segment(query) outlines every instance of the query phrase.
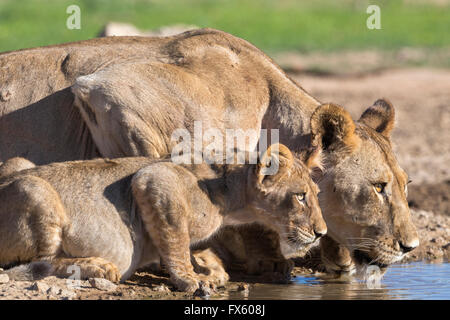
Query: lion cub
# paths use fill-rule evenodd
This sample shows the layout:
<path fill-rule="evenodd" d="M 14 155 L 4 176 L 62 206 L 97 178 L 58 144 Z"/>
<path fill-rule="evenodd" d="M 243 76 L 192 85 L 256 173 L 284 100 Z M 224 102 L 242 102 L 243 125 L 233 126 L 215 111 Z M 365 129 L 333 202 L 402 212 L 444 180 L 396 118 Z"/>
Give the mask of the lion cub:
<path fill-rule="evenodd" d="M 65 162 L 36 167 L 12 173 L 0 179 L 0 265 L 8 266 L 28 261 L 32 262 L 27 270 L 33 273 L 33 262 L 46 260 L 51 266 L 51 274 L 67 277 L 74 266 L 78 267 L 82 278 L 103 277 L 113 281 L 125 280 L 134 273 L 136 269 L 162 259 L 174 284 L 179 290 L 193 292 L 201 285 L 210 285 L 218 281 L 214 276 L 195 273 L 191 258 L 191 245 L 210 238 L 222 226 L 259 222 L 277 231 L 286 242 L 297 248 L 314 241 L 318 235 L 326 234 L 326 227 L 317 200 L 317 188 L 309 176 L 308 164 L 312 164 L 316 154 L 306 157 L 303 163 L 295 158 L 285 146 L 276 144 L 270 147 L 257 164 L 231 165 L 179 165 L 167 160 L 154 160 L 142 157 Z M 275 174 L 269 174 L 268 170 L 274 162 L 279 166 Z"/>

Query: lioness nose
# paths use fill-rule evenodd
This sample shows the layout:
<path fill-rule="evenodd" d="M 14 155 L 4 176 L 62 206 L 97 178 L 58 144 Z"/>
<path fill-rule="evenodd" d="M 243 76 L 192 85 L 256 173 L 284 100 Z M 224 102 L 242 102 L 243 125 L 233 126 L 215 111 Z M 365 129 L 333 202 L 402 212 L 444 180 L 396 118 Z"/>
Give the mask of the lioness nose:
<path fill-rule="evenodd" d="M 401 250 L 405 253 L 409 252 L 413 250 L 419 245 L 419 241 L 417 240 L 415 240 L 409 243 L 404 243 L 401 241 L 399 241 L 399 245 Z"/>

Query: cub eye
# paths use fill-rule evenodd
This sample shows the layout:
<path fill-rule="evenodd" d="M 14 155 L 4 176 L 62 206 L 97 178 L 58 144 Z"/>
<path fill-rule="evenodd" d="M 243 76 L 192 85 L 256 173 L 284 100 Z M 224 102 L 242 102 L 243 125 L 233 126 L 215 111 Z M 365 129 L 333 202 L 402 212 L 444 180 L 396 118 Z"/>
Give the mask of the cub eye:
<path fill-rule="evenodd" d="M 377 183 L 373 185 L 375 186 L 374 187 L 377 192 L 381 194 L 382 192 L 383 194 L 386 184 L 384 183 Z"/>
<path fill-rule="evenodd" d="M 306 193 L 300 193 L 295 195 L 296 199 L 300 202 L 303 202 L 305 199 Z"/>

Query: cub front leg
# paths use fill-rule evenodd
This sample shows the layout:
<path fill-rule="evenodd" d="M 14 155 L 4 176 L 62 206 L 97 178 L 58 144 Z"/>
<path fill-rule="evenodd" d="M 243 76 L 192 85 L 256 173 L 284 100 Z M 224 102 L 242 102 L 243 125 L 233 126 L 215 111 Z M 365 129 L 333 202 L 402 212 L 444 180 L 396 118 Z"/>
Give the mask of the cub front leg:
<path fill-rule="evenodd" d="M 182 220 L 177 222 L 173 221 L 169 222 L 157 214 L 153 214 L 149 211 L 142 214 L 145 226 L 159 252 L 161 258 L 170 276 L 171 282 L 175 285 L 178 290 L 193 293 L 200 287 L 200 276 L 194 272 L 194 268 L 191 262 L 190 245 L 190 241 L 187 226 Z"/>
<path fill-rule="evenodd" d="M 133 177 L 132 186 L 133 197 L 136 202 L 141 217 L 145 227 L 158 251 L 162 261 L 170 276 L 171 281 L 179 290 L 193 293 L 201 287 L 202 277 L 194 272 L 194 268 L 191 261 L 189 226 L 189 205 L 181 194 L 170 187 L 174 185 L 182 185 L 182 183 L 176 174 L 170 168 L 163 165 L 156 165 L 143 168 Z"/>

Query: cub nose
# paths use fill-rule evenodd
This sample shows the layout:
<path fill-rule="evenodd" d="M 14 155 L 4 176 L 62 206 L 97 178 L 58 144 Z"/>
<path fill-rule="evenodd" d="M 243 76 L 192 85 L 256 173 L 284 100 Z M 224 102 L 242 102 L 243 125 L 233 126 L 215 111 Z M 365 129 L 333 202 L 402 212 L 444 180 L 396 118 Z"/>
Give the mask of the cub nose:
<path fill-rule="evenodd" d="M 419 245 L 419 241 L 417 239 L 409 243 L 404 243 L 401 241 L 398 242 L 401 250 L 403 251 L 401 252 L 407 253 L 415 249 Z"/>
<path fill-rule="evenodd" d="M 316 239 L 323 237 L 325 234 L 326 236 L 327 230 L 328 229 L 325 229 L 321 230 L 314 230 L 314 233 L 316 237 Z"/>

